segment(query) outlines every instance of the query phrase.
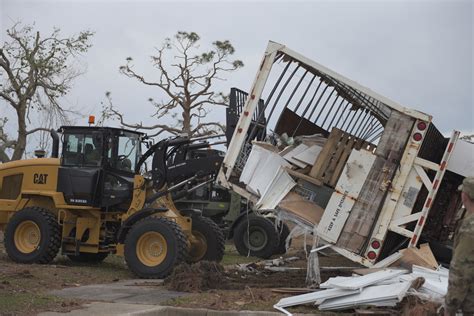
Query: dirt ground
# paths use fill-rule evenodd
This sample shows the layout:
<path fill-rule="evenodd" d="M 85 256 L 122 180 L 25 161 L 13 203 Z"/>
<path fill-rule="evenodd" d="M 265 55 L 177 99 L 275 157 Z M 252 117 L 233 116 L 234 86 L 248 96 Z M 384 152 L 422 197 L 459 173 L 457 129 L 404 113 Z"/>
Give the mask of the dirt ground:
<path fill-rule="evenodd" d="M 236 268 L 238 264 L 258 262 L 257 258 L 240 257 L 232 245 L 228 243 L 222 265 L 215 266 L 213 262 L 197 269 L 208 271 L 200 276 L 186 267 L 182 271 L 181 279 L 199 286 L 192 286 L 191 290 L 184 288 L 180 289 L 194 293 L 188 296 L 167 301 L 163 305 L 221 310 L 262 310 L 275 311 L 272 306 L 280 299 L 294 294 L 275 293 L 271 289 L 280 288 L 305 288 L 306 268 L 305 252 L 292 251 L 284 257 L 297 256 L 301 258 L 285 265 L 285 267 L 299 268 L 292 271 L 274 272 L 266 270 L 261 265 L 251 272 L 243 272 Z M 85 301 L 59 298 L 48 294 L 51 290 L 90 284 L 108 283 L 135 278 L 125 265 L 122 258 L 110 255 L 101 265 L 73 263 L 63 256 L 58 256 L 50 265 L 23 265 L 12 262 L 5 253 L 1 242 L 0 251 L 0 315 L 34 315 L 43 311 L 59 311 L 63 312 L 80 308 Z M 320 267 L 349 267 L 358 265 L 338 255 L 331 253 L 320 257 Z M 312 305 L 288 309 L 292 312 L 308 313 L 315 315 L 334 315 L 334 313 L 319 313 Z M 346 275 L 350 273 L 349 269 L 321 271 L 322 281 L 337 275 Z M 397 315 L 404 314 L 402 305 L 401 312 L 393 310 L 384 310 L 383 315 Z M 427 309 L 416 302 L 411 301 L 409 310 L 416 308 L 423 310 Z M 421 312 L 416 315 L 432 315 L 434 314 Z M 353 311 L 338 314 L 353 314 Z M 210 278 L 209 274 L 219 274 Z"/>
<path fill-rule="evenodd" d="M 306 261 L 304 252 L 292 252 L 284 257 L 298 256 L 300 259 L 288 263 L 283 266 L 297 269 L 283 272 L 275 272 L 266 270 L 261 260 L 257 259 L 257 264 L 251 264 L 252 272 L 236 270 L 236 264 L 227 265 L 223 267 L 218 264 L 206 262 L 201 262 L 191 266 L 186 264 L 179 266 L 172 275 L 165 280 L 165 285 L 168 289 L 192 292 L 192 295 L 167 301 L 161 305 L 166 305 L 193 308 L 208 308 L 216 310 L 258 310 L 275 311 L 273 305 L 280 299 L 294 294 L 275 293 L 271 289 L 286 288 L 304 288 L 306 280 Z M 320 258 L 321 264 L 333 264 L 354 266 L 355 264 L 339 256 L 329 256 Z M 305 313 L 316 315 L 333 315 L 336 313 L 325 313 L 319 312 L 312 305 L 289 308 L 290 312 Z M 335 275 L 350 275 L 350 270 L 340 271 L 321 272 L 322 282 Z M 232 253 L 235 249 L 228 247 L 227 252 Z"/>
<path fill-rule="evenodd" d="M 42 311 L 67 311 L 79 308 L 85 301 L 64 299 L 46 294 L 51 290 L 97 283 L 108 283 L 120 280 L 133 278 L 132 274 L 126 267 L 121 258 L 114 256 L 109 256 L 101 265 L 82 264 L 74 263 L 63 256 L 58 256 L 50 265 L 25 265 L 12 262 L 4 252 L 2 235 L 0 237 L 0 315 L 34 315 Z"/>

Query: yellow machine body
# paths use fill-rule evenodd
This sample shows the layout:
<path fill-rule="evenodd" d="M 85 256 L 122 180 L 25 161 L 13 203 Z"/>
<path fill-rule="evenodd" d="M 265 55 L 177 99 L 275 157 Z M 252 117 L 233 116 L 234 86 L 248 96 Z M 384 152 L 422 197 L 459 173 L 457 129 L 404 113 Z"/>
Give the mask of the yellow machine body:
<path fill-rule="evenodd" d="M 62 229 L 62 239 L 61 244 L 63 253 L 71 253 L 77 251 L 83 253 L 96 253 L 101 252 L 123 254 L 123 244 L 104 244 L 106 239 L 104 227 L 107 222 L 119 224 L 143 208 L 147 194 L 151 194 L 153 190 L 147 189 L 146 179 L 140 175 L 135 175 L 134 182 L 133 196 L 128 212 L 118 212 L 110 211 L 104 212 L 100 209 L 77 205 L 69 205 L 65 200 L 63 193 L 57 191 L 60 158 L 38 158 L 11 162 L 0 164 L 0 230 L 4 230 L 11 217 L 18 211 L 28 207 L 40 207 L 48 210 L 54 214 Z M 153 216 L 161 216 L 175 221 L 186 235 L 189 249 L 194 245 L 199 245 L 199 240 L 192 235 L 192 218 L 182 216 L 175 207 L 171 199 L 164 197 L 155 202 L 155 207 L 167 207 L 167 211 L 154 214 Z"/>

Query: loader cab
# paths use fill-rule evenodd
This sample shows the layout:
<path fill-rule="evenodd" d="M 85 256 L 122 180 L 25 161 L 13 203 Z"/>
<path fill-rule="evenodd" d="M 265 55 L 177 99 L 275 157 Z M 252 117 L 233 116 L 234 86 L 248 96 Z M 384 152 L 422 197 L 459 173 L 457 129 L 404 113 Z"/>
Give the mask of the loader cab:
<path fill-rule="evenodd" d="M 58 191 L 63 192 L 66 202 L 73 205 L 81 205 L 102 208 L 107 211 L 110 206 L 115 210 L 127 209 L 132 198 L 133 184 L 136 165 L 141 155 L 141 145 L 144 134 L 132 131 L 114 128 L 94 127 L 78 127 L 64 126 L 58 131 L 62 133 L 62 144 L 61 161 L 58 178 Z"/>

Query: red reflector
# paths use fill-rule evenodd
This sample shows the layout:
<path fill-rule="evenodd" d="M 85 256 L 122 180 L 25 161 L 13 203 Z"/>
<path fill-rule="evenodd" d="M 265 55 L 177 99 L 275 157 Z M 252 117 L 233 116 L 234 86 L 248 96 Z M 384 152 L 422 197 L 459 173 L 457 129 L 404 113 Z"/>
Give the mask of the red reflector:
<path fill-rule="evenodd" d="M 420 133 L 416 133 L 413 135 L 413 139 L 416 141 L 421 141 L 422 139 L 422 134 Z"/>
<path fill-rule="evenodd" d="M 238 133 L 241 133 L 243 129 L 242 128 L 238 128 Z"/>
<path fill-rule="evenodd" d="M 418 225 L 421 226 L 422 226 L 424 222 L 424 218 L 425 217 L 421 216 L 418 222 Z"/>
<path fill-rule="evenodd" d="M 371 245 L 372 245 L 372 248 L 377 249 L 379 249 L 381 245 L 379 241 L 378 240 L 374 240 Z"/>
<path fill-rule="evenodd" d="M 248 111 L 244 111 L 244 115 L 247 116 L 249 115 L 249 112 Z"/>
<path fill-rule="evenodd" d="M 444 170 L 446 166 L 446 161 L 444 161 L 441 163 L 440 170 Z"/>
<path fill-rule="evenodd" d="M 454 144 L 455 143 L 449 143 L 448 148 L 448 150 L 446 151 L 451 152 L 452 151 Z"/>
<path fill-rule="evenodd" d="M 253 93 L 251 96 L 252 101 L 254 98 L 255 100 L 255 95 Z"/>
<path fill-rule="evenodd" d="M 415 234 L 412 238 L 411 242 L 412 244 L 416 244 L 417 240 L 417 235 Z"/>
<path fill-rule="evenodd" d="M 377 256 L 375 252 L 373 251 L 369 251 L 367 255 L 367 258 L 371 259 L 369 260 L 374 260 L 376 257 Z"/>
<path fill-rule="evenodd" d="M 434 182 L 433 187 L 433 189 L 436 189 L 438 187 L 439 181 L 437 178 Z"/>
<path fill-rule="evenodd" d="M 422 131 L 426 129 L 427 125 L 425 122 L 421 121 L 417 124 L 417 128 Z"/>
<path fill-rule="evenodd" d="M 426 203 L 425 207 L 428 208 L 431 206 L 432 198 L 429 198 Z"/>

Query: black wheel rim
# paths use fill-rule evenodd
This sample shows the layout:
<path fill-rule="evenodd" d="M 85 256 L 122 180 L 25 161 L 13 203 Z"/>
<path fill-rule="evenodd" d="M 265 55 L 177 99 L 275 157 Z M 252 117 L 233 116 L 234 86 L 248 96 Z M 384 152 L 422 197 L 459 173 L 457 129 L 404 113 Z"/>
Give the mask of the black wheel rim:
<path fill-rule="evenodd" d="M 264 249 L 268 242 L 268 236 L 266 232 L 263 228 L 259 227 L 255 226 L 257 227 L 250 227 L 249 230 L 248 234 L 244 234 L 244 243 L 247 248 L 251 251 L 259 251 L 263 249 Z"/>

